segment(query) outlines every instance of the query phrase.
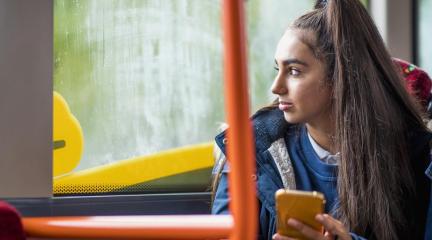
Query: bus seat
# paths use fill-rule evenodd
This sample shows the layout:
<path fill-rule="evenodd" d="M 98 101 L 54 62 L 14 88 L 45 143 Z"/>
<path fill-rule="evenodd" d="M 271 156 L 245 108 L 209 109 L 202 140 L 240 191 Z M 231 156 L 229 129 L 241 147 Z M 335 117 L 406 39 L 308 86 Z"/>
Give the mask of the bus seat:
<path fill-rule="evenodd" d="M 415 65 L 400 59 L 393 58 L 394 63 L 396 63 L 396 66 L 400 68 L 402 75 L 406 81 L 409 92 L 417 98 L 423 108 L 427 113 L 428 117 L 431 118 L 432 114 L 431 90 L 432 86 L 432 82 L 430 78 L 426 72 L 422 69 Z"/>
<path fill-rule="evenodd" d="M 23 229 L 23 228 L 20 216 L 16 209 L 4 202 L 0 201 L 0 240 L 19 240 L 26 239 Z"/>
<path fill-rule="evenodd" d="M 53 96 L 53 176 L 56 177 L 69 173 L 78 165 L 82 157 L 84 140 L 81 125 L 73 114 L 64 98 L 58 93 L 54 91 Z"/>

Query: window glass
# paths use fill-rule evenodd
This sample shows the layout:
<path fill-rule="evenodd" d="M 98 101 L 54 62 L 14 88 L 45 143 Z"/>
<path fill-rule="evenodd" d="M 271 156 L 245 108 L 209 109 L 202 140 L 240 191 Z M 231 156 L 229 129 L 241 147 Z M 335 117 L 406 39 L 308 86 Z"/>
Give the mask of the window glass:
<path fill-rule="evenodd" d="M 180 191 L 203 191 L 207 188 L 213 163 L 212 152 L 212 140 L 224 118 L 222 45 L 221 28 L 221 2 L 217 0 L 198 1 L 192 0 L 120 0 L 54 0 L 54 89 L 66 102 L 71 114 L 79 124 L 82 134 L 82 156 L 79 147 L 74 147 L 80 134 L 71 133 L 74 128 L 66 124 L 64 118 L 54 119 L 54 194 L 84 194 L 121 192 L 126 193 Z M 313 1 L 277 0 L 247 0 L 246 4 L 247 18 L 251 112 L 271 102 L 272 97 L 269 89 L 274 76 L 273 62 L 275 47 L 279 38 L 290 21 L 313 5 Z M 79 155 L 76 164 L 67 157 Z M 58 112 L 55 104 L 54 115 Z M 60 137 L 56 133 L 67 134 Z"/>
<path fill-rule="evenodd" d="M 432 73 L 432 58 L 431 60 L 432 52 L 432 45 L 430 44 L 432 37 L 432 31 L 429 29 L 432 24 L 432 16 L 430 13 L 432 10 L 432 0 L 420 0 L 418 4 L 418 20 L 419 28 L 418 49 L 419 65 L 423 68 L 430 74 Z"/>

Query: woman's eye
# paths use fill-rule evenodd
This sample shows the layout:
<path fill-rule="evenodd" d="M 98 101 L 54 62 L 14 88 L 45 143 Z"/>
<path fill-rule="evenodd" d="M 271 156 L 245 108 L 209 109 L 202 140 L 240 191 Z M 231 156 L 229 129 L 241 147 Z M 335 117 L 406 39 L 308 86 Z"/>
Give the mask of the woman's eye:
<path fill-rule="evenodd" d="M 290 75 L 295 76 L 296 76 L 300 75 L 300 71 L 296 69 L 292 68 L 289 70 Z"/>

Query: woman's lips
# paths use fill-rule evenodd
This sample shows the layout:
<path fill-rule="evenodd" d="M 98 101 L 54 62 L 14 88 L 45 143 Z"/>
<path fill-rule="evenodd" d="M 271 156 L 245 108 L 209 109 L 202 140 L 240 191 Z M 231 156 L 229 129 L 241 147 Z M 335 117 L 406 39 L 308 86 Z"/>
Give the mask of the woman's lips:
<path fill-rule="evenodd" d="M 282 111 L 286 111 L 290 109 L 292 106 L 293 108 L 293 103 L 287 102 L 279 102 L 279 109 Z"/>

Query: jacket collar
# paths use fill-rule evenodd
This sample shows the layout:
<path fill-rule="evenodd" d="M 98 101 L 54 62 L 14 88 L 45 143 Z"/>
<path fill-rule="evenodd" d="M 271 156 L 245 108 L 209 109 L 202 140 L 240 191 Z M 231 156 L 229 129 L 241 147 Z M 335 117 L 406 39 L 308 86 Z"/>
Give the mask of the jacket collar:
<path fill-rule="evenodd" d="M 267 150 L 271 145 L 275 141 L 284 136 L 284 135 L 288 128 L 294 126 L 287 123 L 284 118 L 282 111 L 276 108 L 275 109 L 265 110 L 261 110 L 256 113 L 252 116 L 253 130 L 254 130 L 255 142 L 257 153 L 260 153 Z M 224 154 L 226 154 L 226 131 L 225 131 L 216 136 L 215 140 L 217 144 Z"/>

